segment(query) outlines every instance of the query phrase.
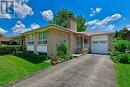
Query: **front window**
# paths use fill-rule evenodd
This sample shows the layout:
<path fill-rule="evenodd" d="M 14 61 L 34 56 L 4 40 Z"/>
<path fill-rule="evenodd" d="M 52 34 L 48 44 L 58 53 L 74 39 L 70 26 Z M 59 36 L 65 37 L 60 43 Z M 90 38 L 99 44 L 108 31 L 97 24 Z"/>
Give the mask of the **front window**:
<path fill-rule="evenodd" d="M 28 43 L 29 45 L 33 45 L 34 43 L 34 35 L 32 34 L 31 33 L 28 37 Z"/>
<path fill-rule="evenodd" d="M 38 44 L 47 44 L 48 42 L 48 33 L 46 32 L 41 32 L 40 31 L 39 36 Z"/>

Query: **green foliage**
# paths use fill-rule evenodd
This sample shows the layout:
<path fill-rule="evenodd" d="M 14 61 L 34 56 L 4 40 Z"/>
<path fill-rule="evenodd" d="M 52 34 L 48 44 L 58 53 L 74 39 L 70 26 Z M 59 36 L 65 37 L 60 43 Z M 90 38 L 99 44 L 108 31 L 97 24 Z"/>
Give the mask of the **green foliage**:
<path fill-rule="evenodd" d="M 0 46 L 0 55 L 1 55 L 14 54 L 18 52 L 19 51 L 23 51 L 23 47 L 18 45 L 2 45 L 4 46 Z"/>
<path fill-rule="evenodd" d="M 115 39 L 113 42 L 112 50 L 111 50 L 110 54 L 113 61 L 117 63 L 129 63 L 129 62 L 130 58 L 129 60 L 130 55 L 129 57 L 130 47 L 130 42 L 125 40 L 121 40 Z"/>
<path fill-rule="evenodd" d="M 60 26 L 67 28 L 68 26 L 68 16 L 71 15 L 77 22 L 77 31 L 84 31 L 88 28 L 84 25 L 86 21 L 85 18 L 81 17 L 83 16 L 78 16 L 76 15 L 72 12 L 66 9 L 62 9 L 56 14 L 55 15 L 53 21 L 50 22 L 50 23 L 59 25 Z"/>
<path fill-rule="evenodd" d="M 128 28 L 124 27 L 126 28 L 124 28 L 118 32 L 116 32 L 115 38 L 119 38 L 125 40 L 126 38 L 125 37 L 129 31 L 128 32 Z"/>
<path fill-rule="evenodd" d="M 129 64 L 130 63 L 129 54 L 128 53 L 124 53 L 122 54 L 118 54 L 119 61 L 120 63 Z"/>
<path fill-rule="evenodd" d="M 68 17 L 70 14 L 75 18 L 74 14 L 70 11 L 65 9 L 61 9 L 57 14 L 56 13 L 53 19 L 53 21 L 49 22 L 55 24 L 56 24 L 63 27 L 67 28 L 68 26 Z"/>
<path fill-rule="evenodd" d="M 116 50 L 112 50 L 110 53 L 110 55 L 112 59 L 115 63 L 118 63 L 120 60 L 117 55 L 123 53 L 121 52 L 117 52 Z"/>
<path fill-rule="evenodd" d="M 76 21 L 77 19 L 77 31 L 80 32 L 84 31 L 88 28 L 84 25 L 86 21 L 85 18 L 84 18 L 81 16 L 77 16 Z"/>
<path fill-rule="evenodd" d="M 124 40 L 116 40 L 114 41 L 113 42 L 113 49 L 119 52 L 125 52 L 127 48 L 128 43 L 127 45 L 128 42 Z"/>
<path fill-rule="evenodd" d="M 65 42 L 63 43 L 59 45 L 58 44 L 57 51 L 57 56 L 58 56 L 62 59 L 68 60 L 68 59 L 72 58 L 72 56 L 69 50 L 69 47 L 67 43 Z"/>
<path fill-rule="evenodd" d="M 130 55 L 129 53 L 125 53 L 113 51 L 112 53 L 111 51 L 111 56 L 112 60 L 116 63 L 120 63 L 129 64 L 130 62 L 130 57 L 129 59 Z"/>
<path fill-rule="evenodd" d="M 34 54 L 35 53 L 26 52 L 21 53 L 15 54 L 15 56 L 19 56 L 18 57 L 26 60 L 32 63 L 33 63 L 37 64 L 49 59 L 47 56 Z"/>

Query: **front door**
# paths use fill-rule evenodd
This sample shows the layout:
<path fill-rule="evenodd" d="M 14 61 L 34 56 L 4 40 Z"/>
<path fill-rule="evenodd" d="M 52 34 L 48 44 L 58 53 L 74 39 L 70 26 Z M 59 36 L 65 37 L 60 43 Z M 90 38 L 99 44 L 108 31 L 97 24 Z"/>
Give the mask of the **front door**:
<path fill-rule="evenodd" d="M 77 37 L 77 49 L 81 49 L 83 45 L 82 44 L 82 37 Z"/>

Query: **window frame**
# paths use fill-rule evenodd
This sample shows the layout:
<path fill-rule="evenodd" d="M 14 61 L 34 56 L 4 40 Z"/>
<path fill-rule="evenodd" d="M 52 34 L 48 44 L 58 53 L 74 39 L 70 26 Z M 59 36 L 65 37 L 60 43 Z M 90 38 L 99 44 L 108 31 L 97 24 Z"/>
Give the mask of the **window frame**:
<path fill-rule="evenodd" d="M 48 32 L 39 32 L 38 35 L 38 45 L 44 45 L 42 44 L 47 45 L 48 43 Z"/>
<path fill-rule="evenodd" d="M 29 34 L 28 37 L 28 45 L 34 45 L 34 34 Z"/>

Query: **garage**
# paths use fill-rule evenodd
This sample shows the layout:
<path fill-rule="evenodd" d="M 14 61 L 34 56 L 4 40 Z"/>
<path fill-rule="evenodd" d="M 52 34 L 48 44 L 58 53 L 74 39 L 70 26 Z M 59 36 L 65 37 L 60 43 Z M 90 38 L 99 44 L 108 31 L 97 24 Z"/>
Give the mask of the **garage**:
<path fill-rule="evenodd" d="M 108 54 L 108 35 L 95 35 L 97 36 L 92 36 L 91 39 L 91 53 L 102 54 Z"/>

